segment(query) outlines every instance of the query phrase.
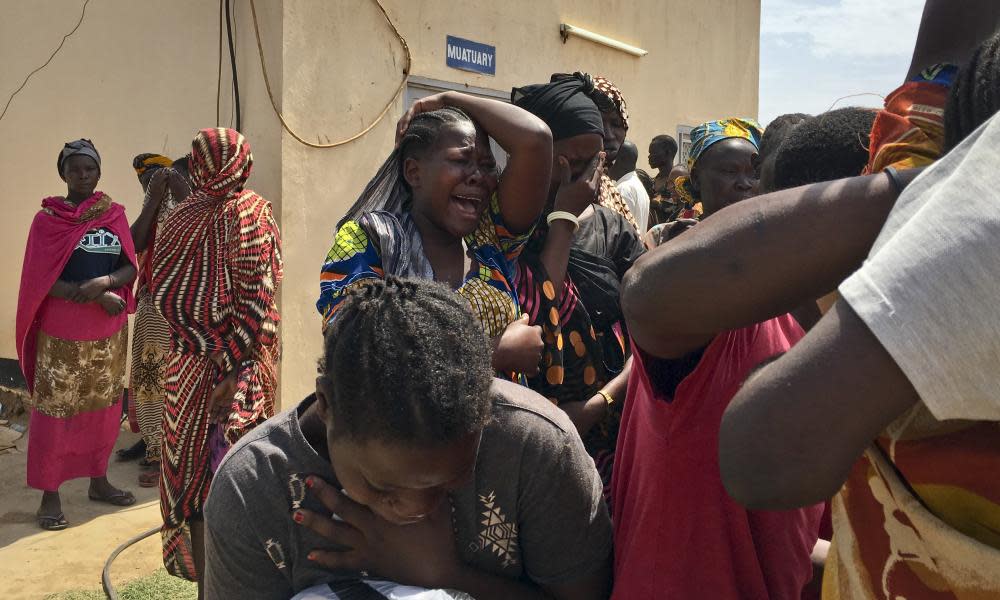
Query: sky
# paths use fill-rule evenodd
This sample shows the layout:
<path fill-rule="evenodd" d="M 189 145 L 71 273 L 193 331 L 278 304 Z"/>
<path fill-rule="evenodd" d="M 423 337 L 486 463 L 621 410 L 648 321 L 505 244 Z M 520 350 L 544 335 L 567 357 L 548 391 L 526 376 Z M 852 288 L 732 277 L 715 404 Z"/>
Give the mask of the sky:
<path fill-rule="evenodd" d="M 760 121 L 766 126 L 774 117 L 790 112 L 821 113 L 833 107 L 858 106 L 882 106 L 883 97 L 901 84 L 908 68 L 925 0 L 896 0 L 889 2 L 874 0 L 761 0 Z M 852 94 L 876 94 L 843 99 L 837 99 Z"/>

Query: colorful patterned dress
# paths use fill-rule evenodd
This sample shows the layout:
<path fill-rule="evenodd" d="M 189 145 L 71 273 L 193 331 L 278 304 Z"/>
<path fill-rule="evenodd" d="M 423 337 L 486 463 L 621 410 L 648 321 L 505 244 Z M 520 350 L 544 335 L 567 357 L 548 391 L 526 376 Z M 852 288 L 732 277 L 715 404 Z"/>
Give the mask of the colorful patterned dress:
<path fill-rule="evenodd" d="M 622 371 L 628 354 L 619 300 L 620 280 L 645 249 L 635 229 L 618 212 L 595 204 L 592 216 L 582 220 L 572 246 L 562 294 L 559 298 L 541 259 L 547 229 L 539 229 L 518 262 L 516 285 L 520 303 L 531 324 L 541 326 L 545 345 L 540 374 L 527 380 L 530 387 L 556 404 L 587 400 Z M 592 429 L 584 438 L 585 447 L 594 458 L 608 494 L 622 403 L 619 398 L 607 418 Z"/>
<path fill-rule="evenodd" d="M 195 581 L 199 577 L 194 564 L 189 525 L 192 519 L 200 519 L 213 471 L 225 450 L 253 427 L 273 415 L 279 353 L 278 325 L 280 320 L 275 301 L 282 272 L 279 232 L 268 201 L 243 186 L 253 165 L 249 145 L 238 132 L 228 129 L 205 129 L 195 138 L 191 172 L 195 192 L 176 208 L 157 235 L 151 287 L 157 307 L 172 329 L 172 353 L 166 369 L 166 389 L 160 485 L 164 563 L 170 573 Z M 237 372 L 237 389 L 230 413 L 220 426 L 209 422 L 206 405 L 215 387 L 231 372 Z"/>
<path fill-rule="evenodd" d="M 320 297 L 316 305 L 326 326 L 349 289 L 373 278 L 383 278 L 388 275 L 434 279 L 433 269 L 424 255 L 420 235 L 408 212 L 399 215 L 379 211 L 364 214 L 358 221 L 348 221 L 341 226 L 323 265 L 320 277 Z M 508 325 L 520 316 L 517 293 L 513 285 L 517 260 L 532 232 L 516 235 L 511 233 L 503 223 L 498 197 L 494 195 L 487 210 L 483 213 L 477 230 L 464 240 L 471 263 L 471 267 L 457 293 L 468 301 L 473 312 L 479 319 L 487 336 L 493 338 L 502 334 Z M 515 380 L 520 377 L 515 374 L 505 374 Z"/>

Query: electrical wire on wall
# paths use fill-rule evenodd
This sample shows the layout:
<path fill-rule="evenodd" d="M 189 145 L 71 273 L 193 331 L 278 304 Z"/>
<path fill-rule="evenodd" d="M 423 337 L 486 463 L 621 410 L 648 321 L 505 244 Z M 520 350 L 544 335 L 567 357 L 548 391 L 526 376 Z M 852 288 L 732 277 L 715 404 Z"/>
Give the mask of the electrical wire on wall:
<path fill-rule="evenodd" d="M 265 62 L 255 5 L 255 0 L 250 0 L 253 23 L 262 72 L 266 88 L 272 107 L 282 126 L 292 137 L 300 143 L 309 147 L 321 149 L 332 148 L 347 144 L 360 138 L 373 129 L 387 114 L 405 88 L 409 78 L 412 60 L 411 53 L 407 43 L 392 21 L 380 0 L 372 0 L 399 41 L 405 56 L 405 64 L 402 78 L 397 88 L 383 109 L 373 122 L 356 134 L 348 138 L 336 142 L 323 144 L 307 141 L 290 128 L 278 107 L 271 88 Z"/>
<path fill-rule="evenodd" d="M 231 66 L 234 101 L 235 129 L 242 132 L 241 113 L 241 107 L 239 87 L 233 31 L 232 20 L 232 12 L 230 0 L 225 0 L 226 21 L 226 25 Z"/>
<path fill-rule="evenodd" d="M 83 22 L 86 12 L 87 6 L 90 0 L 84 0 L 80 16 L 75 26 L 68 33 L 64 35 L 61 41 L 45 62 L 45 63 L 33 70 L 27 75 L 22 83 L 10 96 L 3 109 L 0 113 L 0 120 L 2 120 L 7 113 L 10 106 L 15 96 L 24 89 L 31 77 L 49 65 L 62 48 L 68 38 L 72 36 L 79 28 Z"/>

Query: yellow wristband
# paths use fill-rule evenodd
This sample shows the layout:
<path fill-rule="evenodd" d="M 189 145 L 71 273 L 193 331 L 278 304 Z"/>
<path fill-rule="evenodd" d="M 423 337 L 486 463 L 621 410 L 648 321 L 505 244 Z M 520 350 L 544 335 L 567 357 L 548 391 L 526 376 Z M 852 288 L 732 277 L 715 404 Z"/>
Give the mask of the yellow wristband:
<path fill-rule="evenodd" d="M 597 393 L 603 397 L 608 407 L 610 407 L 615 401 L 614 397 L 610 394 L 604 390 L 598 390 Z"/>

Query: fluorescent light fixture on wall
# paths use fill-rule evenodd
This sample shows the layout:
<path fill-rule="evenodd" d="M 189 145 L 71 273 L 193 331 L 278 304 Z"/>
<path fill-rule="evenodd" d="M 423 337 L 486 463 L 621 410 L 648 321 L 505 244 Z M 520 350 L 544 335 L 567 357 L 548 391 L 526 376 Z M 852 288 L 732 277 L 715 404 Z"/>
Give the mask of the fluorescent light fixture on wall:
<path fill-rule="evenodd" d="M 588 30 L 568 24 L 562 23 L 560 26 L 560 33 L 565 44 L 568 37 L 572 35 L 625 52 L 632 55 L 639 57 L 645 56 L 649 53 L 645 50 Z"/>

